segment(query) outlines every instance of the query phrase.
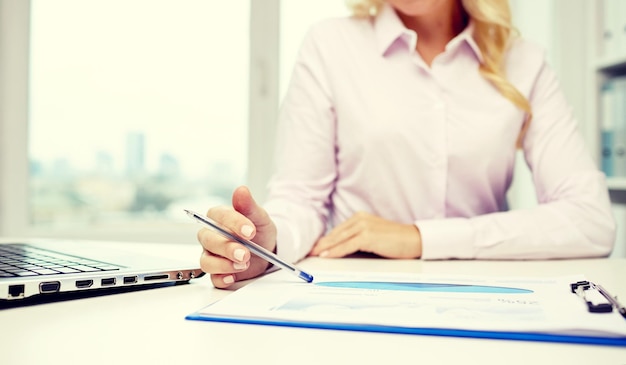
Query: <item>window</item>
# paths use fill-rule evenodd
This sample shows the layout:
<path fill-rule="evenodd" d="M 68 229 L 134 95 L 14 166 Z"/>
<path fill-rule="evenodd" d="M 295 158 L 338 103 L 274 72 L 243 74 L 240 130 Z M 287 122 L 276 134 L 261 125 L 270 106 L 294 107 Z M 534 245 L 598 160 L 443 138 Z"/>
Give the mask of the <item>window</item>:
<path fill-rule="evenodd" d="M 280 97 L 284 93 L 301 40 L 310 24 L 324 17 L 348 14 L 343 0 L 318 0 L 296 1 L 264 0 L 223 2 L 199 0 L 0 0 L 0 80 L 0 204 L 0 235 L 180 242 L 195 242 L 195 224 L 182 213 L 183 207 L 204 211 L 211 205 L 229 203 L 231 190 L 240 183 L 255 187 L 258 198 L 270 173 L 275 119 Z"/>
<path fill-rule="evenodd" d="M 211 205 L 228 204 L 233 187 L 245 183 L 247 162 L 247 116 L 249 53 L 249 1 L 218 2 L 201 0 L 31 0 L 29 116 L 29 194 L 30 222 L 35 231 L 47 235 L 67 235 L 82 231 L 87 237 L 114 231 L 125 237 L 131 232 L 175 230 L 185 218 L 182 208 L 204 211 Z"/>

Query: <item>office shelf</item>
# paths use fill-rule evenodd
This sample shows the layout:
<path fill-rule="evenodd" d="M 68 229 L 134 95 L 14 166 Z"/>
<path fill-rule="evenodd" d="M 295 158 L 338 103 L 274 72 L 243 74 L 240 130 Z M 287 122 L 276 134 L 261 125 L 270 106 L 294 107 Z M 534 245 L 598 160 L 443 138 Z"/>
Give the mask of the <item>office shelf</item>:
<path fill-rule="evenodd" d="M 590 140 L 598 165 L 602 167 L 602 150 L 607 151 L 607 145 L 603 146 L 602 132 L 614 132 L 607 137 L 607 143 L 619 143 L 609 145 L 612 154 L 621 145 L 622 137 L 618 140 L 625 130 L 626 123 L 624 111 L 619 105 L 623 104 L 623 80 L 626 75 L 626 0 L 605 0 L 585 2 L 588 28 L 587 42 L 589 45 L 587 49 L 587 64 L 591 66 L 588 82 L 590 93 L 587 103 L 590 122 L 595 122 L 593 126 Z M 620 177 L 607 177 L 607 183 L 614 204 L 624 204 L 623 199 L 613 200 L 618 196 L 623 197 L 626 192 L 626 176 L 622 176 L 626 162 L 613 160 L 612 172 Z"/>
<path fill-rule="evenodd" d="M 621 74 L 626 73 L 626 55 L 621 57 L 601 58 L 598 59 L 595 64 L 595 69 L 600 72 Z"/>
<path fill-rule="evenodd" d="M 611 178 L 607 178 L 607 185 L 609 189 L 609 190 L 620 191 L 626 191 L 626 177 L 609 177 Z"/>

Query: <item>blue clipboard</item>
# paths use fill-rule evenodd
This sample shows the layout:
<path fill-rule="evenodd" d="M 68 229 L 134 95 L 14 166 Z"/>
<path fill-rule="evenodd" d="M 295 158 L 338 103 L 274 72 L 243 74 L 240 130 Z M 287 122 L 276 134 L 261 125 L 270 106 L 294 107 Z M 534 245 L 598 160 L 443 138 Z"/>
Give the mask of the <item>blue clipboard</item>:
<path fill-rule="evenodd" d="M 517 331 L 506 328 L 498 329 L 478 329 L 460 326 L 456 328 L 452 326 L 433 327 L 437 322 L 431 322 L 426 326 L 420 326 L 419 321 L 406 325 L 399 322 L 388 324 L 369 321 L 360 322 L 335 320 L 328 320 L 321 316 L 316 319 L 306 318 L 285 318 L 271 315 L 265 316 L 261 310 L 260 315 L 248 314 L 244 311 L 231 311 L 231 303 L 226 303 L 221 307 L 228 306 L 227 311 L 211 310 L 211 305 L 185 317 L 188 320 L 243 324 L 334 330 L 434 336 L 546 342 L 626 347 L 626 336 L 618 332 L 603 334 L 585 335 L 543 330 L 523 330 Z M 406 292 L 425 292 L 437 294 L 442 293 L 484 294 L 529 295 L 533 290 L 518 287 L 452 283 L 369 281 L 359 280 L 357 281 L 322 281 L 314 284 L 318 287 L 331 288 L 347 288 L 351 290 L 369 290 L 401 293 Z M 626 309 L 601 286 L 588 281 L 570 282 L 570 292 L 584 301 L 590 317 L 609 315 L 617 321 L 626 320 Z M 282 303 L 281 308 L 293 309 L 300 306 L 300 301 L 294 304 Z"/>
<path fill-rule="evenodd" d="M 484 331 L 462 330 L 453 329 L 408 327 L 373 325 L 364 325 L 345 323 L 334 323 L 299 321 L 276 320 L 242 317 L 226 317 L 201 313 L 193 313 L 185 317 L 189 320 L 193 320 L 214 322 L 291 327 L 351 331 L 386 333 L 397 334 L 420 335 L 452 337 L 490 339 L 545 342 L 611 346 L 626 347 L 626 337 L 602 337 L 580 336 L 548 334 L 544 333 L 514 332 Z"/>

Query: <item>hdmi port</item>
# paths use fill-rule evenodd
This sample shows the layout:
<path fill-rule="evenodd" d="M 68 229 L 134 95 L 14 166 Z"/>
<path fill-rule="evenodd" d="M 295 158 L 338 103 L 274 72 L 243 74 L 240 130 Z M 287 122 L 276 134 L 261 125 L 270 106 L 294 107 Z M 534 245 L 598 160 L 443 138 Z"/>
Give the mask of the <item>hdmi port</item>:
<path fill-rule="evenodd" d="M 93 280 L 77 280 L 75 284 L 77 288 L 83 289 L 84 288 L 88 288 L 92 286 L 93 284 Z"/>

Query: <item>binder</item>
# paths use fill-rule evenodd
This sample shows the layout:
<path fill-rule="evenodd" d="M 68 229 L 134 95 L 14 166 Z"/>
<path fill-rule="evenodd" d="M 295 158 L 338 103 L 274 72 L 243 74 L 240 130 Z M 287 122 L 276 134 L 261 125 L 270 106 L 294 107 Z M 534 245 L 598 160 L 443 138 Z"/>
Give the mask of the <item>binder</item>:
<path fill-rule="evenodd" d="M 626 177 L 626 77 L 621 76 L 607 79 L 602 86 L 600 100 L 601 98 L 601 169 L 607 177 Z"/>
<path fill-rule="evenodd" d="M 613 132 L 612 141 L 613 145 L 612 154 L 612 172 L 614 177 L 626 177 L 626 128 L 622 129 L 617 129 Z"/>
<path fill-rule="evenodd" d="M 607 177 L 614 177 L 614 127 L 616 96 L 614 81 L 609 79 L 602 85 L 600 98 L 601 102 L 601 123 L 600 127 L 601 133 L 601 169 Z"/>
<path fill-rule="evenodd" d="M 617 300 L 608 294 L 599 294 L 602 289 L 580 275 L 560 278 L 522 278 L 430 275 L 389 273 L 379 274 L 347 273 L 314 273 L 317 281 L 311 284 L 298 283 L 279 271 L 268 275 L 230 294 L 223 299 L 187 316 L 188 320 L 255 325 L 281 326 L 301 328 L 471 338 L 562 343 L 626 347 L 626 309 L 611 302 Z"/>
<path fill-rule="evenodd" d="M 612 105 L 613 109 L 612 114 L 613 119 L 612 124 L 612 165 L 612 172 L 614 177 L 626 177 L 626 77 L 622 76 L 613 79 L 612 81 L 614 88 L 614 97 Z"/>

